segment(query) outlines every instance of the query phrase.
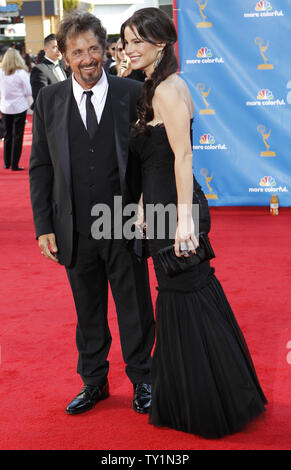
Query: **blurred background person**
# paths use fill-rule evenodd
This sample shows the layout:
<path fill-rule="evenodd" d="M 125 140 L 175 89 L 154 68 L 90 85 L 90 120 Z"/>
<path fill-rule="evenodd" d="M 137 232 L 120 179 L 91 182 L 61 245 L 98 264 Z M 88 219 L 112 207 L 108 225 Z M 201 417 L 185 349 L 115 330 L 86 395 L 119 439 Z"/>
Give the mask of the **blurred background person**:
<path fill-rule="evenodd" d="M 67 77 L 66 73 L 60 62 L 62 58 L 62 56 L 58 48 L 55 34 L 51 34 L 44 39 L 44 50 L 45 54 L 43 60 L 39 63 L 35 65 L 32 69 L 30 76 L 30 81 L 32 89 L 32 94 L 34 102 L 35 102 L 39 91 L 42 87 L 65 80 Z"/>
<path fill-rule="evenodd" d="M 12 171 L 17 171 L 24 169 L 18 165 L 21 156 L 26 113 L 31 99 L 32 92 L 30 83 L 28 70 L 23 59 L 18 51 L 13 48 L 9 48 L 4 55 L 0 72 L 0 109 L 2 114 L 2 118 L 4 126 L 4 168 L 7 169 L 11 168 Z"/>
<path fill-rule="evenodd" d="M 143 82 L 145 79 L 145 75 L 143 71 L 139 70 L 132 70 L 132 67 L 130 59 L 126 54 L 122 43 L 121 39 L 118 39 L 115 49 L 115 62 L 116 60 L 115 71 L 116 75 L 120 77 L 127 78 L 135 79 L 135 80 Z"/>
<path fill-rule="evenodd" d="M 45 52 L 44 49 L 41 49 L 37 54 L 36 58 L 35 59 L 35 64 L 37 64 L 41 63 L 45 56 Z"/>
<path fill-rule="evenodd" d="M 22 46 L 21 51 L 21 55 L 27 67 L 29 73 L 31 72 L 32 68 L 34 65 L 32 59 L 32 57 L 26 51 L 24 46 Z"/>
<path fill-rule="evenodd" d="M 108 73 L 115 75 L 116 75 L 116 71 L 115 67 L 116 63 L 115 58 L 116 42 L 117 44 L 118 37 L 114 36 L 108 40 L 106 48 L 106 55 L 107 59 L 105 61 L 103 65 L 104 70 Z"/>

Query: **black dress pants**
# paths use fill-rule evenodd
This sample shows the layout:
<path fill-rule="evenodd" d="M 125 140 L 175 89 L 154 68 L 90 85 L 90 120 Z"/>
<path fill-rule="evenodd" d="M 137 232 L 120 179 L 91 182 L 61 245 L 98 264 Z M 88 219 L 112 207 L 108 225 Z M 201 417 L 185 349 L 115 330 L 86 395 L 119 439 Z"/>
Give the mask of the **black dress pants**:
<path fill-rule="evenodd" d="M 6 114 L 2 113 L 2 117 L 4 124 L 5 129 L 4 136 L 4 165 L 13 169 L 17 169 L 18 165 L 21 155 L 22 150 L 23 138 L 26 116 L 26 111 L 18 114 Z"/>
<path fill-rule="evenodd" d="M 109 281 L 113 297 L 116 307 L 123 358 L 126 365 L 125 371 L 132 383 L 151 383 L 151 353 L 155 336 L 155 329 L 153 309 L 148 278 L 147 263 L 142 264 L 131 254 L 123 240 L 95 240 L 81 234 L 76 234 L 76 240 L 74 252 L 74 260 L 71 266 L 66 268 L 73 294 L 77 312 L 76 342 L 79 355 L 77 371 L 85 384 L 102 385 L 106 380 L 109 368 L 109 363 L 107 359 L 112 339 L 107 320 L 108 286 Z"/>

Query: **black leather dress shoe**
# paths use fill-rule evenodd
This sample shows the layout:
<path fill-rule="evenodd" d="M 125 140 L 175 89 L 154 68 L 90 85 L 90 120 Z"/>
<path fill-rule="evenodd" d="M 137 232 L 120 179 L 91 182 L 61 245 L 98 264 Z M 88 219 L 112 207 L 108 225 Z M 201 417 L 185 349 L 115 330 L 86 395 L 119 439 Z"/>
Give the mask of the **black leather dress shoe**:
<path fill-rule="evenodd" d="M 81 391 L 72 401 L 67 407 L 66 410 L 67 414 L 77 414 L 82 413 L 91 409 L 95 406 L 97 402 L 109 397 L 109 385 L 108 380 L 102 387 L 98 386 L 90 385 L 85 385 Z"/>
<path fill-rule="evenodd" d="M 149 409 L 151 405 L 152 398 L 151 391 L 151 384 L 146 384 L 143 383 L 139 384 L 134 384 L 134 390 L 133 401 L 132 406 L 135 411 L 139 413 L 148 413 Z"/>
<path fill-rule="evenodd" d="M 10 169 L 10 165 L 4 165 L 4 169 Z"/>
<path fill-rule="evenodd" d="M 21 171 L 25 169 L 22 167 L 17 167 L 15 168 L 11 168 L 12 171 Z"/>

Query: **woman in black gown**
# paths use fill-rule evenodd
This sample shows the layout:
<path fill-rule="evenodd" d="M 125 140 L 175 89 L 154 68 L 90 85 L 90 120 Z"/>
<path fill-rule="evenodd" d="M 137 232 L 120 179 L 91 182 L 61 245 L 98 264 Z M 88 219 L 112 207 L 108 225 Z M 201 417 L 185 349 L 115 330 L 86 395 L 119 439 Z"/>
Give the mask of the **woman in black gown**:
<path fill-rule="evenodd" d="M 154 8 L 145 8 L 138 11 L 122 25 L 121 34 L 126 53 L 130 57 L 133 69 L 143 70 L 147 75 L 138 109 L 138 120 L 132 133 L 130 145 L 130 158 L 134 166 L 140 161 L 142 184 L 142 198 L 145 222 L 148 226 L 147 210 L 150 204 L 175 204 L 177 211 L 176 233 L 172 237 L 169 233 L 160 239 L 156 234 L 148 239 L 150 254 L 153 259 L 158 285 L 158 294 L 156 307 L 157 339 L 153 356 L 152 375 L 152 405 L 150 411 L 150 422 L 156 426 L 164 426 L 210 438 L 216 438 L 239 431 L 252 419 L 265 410 L 264 405 L 267 401 L 260 386 L 248 348 L 223 290 L 208 260 L 204 261 L 185 272 L 173 277 L 166 276 L 157 253 L 161 248 L 174 244 L 176 257 L 190 256 L 198 246 L 192 214 L 192 204 L 199 204 L 199 230 L 208 233 L 210 229 L 210 216 L 207 201 L 192 172 L 192 154 L 191 135 L 193 104 L 189 90 L 185 83 L 176 73 L 178 67 L 174 51 L 174 45 L 177 39 L 174 24 L 162 10 Z"/>

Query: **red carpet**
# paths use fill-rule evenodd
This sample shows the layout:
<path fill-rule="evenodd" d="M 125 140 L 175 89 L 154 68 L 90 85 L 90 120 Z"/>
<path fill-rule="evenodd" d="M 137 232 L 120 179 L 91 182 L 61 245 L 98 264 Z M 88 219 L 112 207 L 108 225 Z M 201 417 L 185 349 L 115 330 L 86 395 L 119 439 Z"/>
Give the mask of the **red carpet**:
<path fill-rule="evenodd" d="M 28 116 L 23 154 L 20 164 L 25 167 L 25 172 L 13 173 L 4 169 L 2 159 L 0 173 L 0 195 L 1 205 L 0 220 L 1 272 L 0 295 L 1 322 L 0 405 L 0 446 L 1 450 L 72 449 L 133 450 L 246 449 L 291 449 L 291 317 L 290 312 L 291 252 L 290 248 L 291 208 L 281 208 L 279 217 L 270 216 L 267 208 L 212 208 L 212 226 L 211 237 L 217 257 L 213 263 L 246 338 L 264 391 L 269 401 L 266 414 L 255 421 L 243 432 L 218 440 L 208 440 L 167 429 L 157 429 L 148 424 L 148 417 L 136 414 L 131 408 L 132 387 L 124 372 L 114 305 L 110 297 L 109 316 L 113 340 L 110 356 L 110 377 L 111 397 L 86 414 L 75 416 L 67 416 L 63 410 L 82 385 L 76 372 L 75 315 L 72 297 L 63 267 L 50 263 L 41 256 L 35 239 L 29 198 L 28 165 L 31 137 L 31 116 Z M 151 276 L 153 301 L 156 295 L 154 274 L 151 266 Z"/>

